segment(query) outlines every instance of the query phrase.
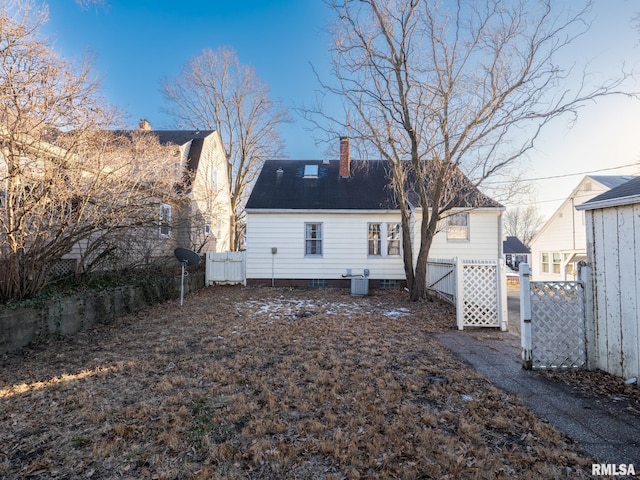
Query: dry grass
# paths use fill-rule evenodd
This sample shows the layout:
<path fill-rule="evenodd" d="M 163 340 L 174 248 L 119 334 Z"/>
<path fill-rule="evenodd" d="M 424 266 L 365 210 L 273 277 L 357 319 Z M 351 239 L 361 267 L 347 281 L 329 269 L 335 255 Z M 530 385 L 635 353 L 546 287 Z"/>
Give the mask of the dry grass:
<path fill-rule="evenodd" d="M 112 325 L 35 347 L 3 359 L 0 374 L 0 478 L 66 478 L 234 479 L 481 478 L 587 478 L 592 460 L 576 452 L 576 446 L 531 413 L 519 400 L 496 389 L 479 374 L 454 359 L 431 336 L 455 324 L 450 307 L 437 303 L 408 304 L 402 292 L 379 292 L 368 298 L 352 298 L 345 291 L 322 290 L 244 289 L 233 287 L 211 287 L 188 297 L 182 309 L 173 301 L 124 318 Z"/>

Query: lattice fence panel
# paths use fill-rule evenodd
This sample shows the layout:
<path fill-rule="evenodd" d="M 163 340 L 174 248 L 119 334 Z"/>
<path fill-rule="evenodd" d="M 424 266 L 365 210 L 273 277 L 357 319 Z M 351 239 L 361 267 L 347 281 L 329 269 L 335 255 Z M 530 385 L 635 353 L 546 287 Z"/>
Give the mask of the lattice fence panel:
<path fill-rule="evenodd" d="M 464 316 L 464 326 L 475 327 L 500 327 L 500 322 L 498 309 L 499 303 L 498 296 L 498 279 L 499 271 L 497 263 L 483 264 L 471 264 L 465 263 L 463 266 L 463 279 L 462 279 L 464 294 L 463 302 Z"/>
<path fill-rule="evenodd" d="M 50 278 L 60 278 L 70 276 L 76 274 L 77 263 L 77 259 L 63 259 L 59 261 L 49 265 L 49 274 Z"/>
<path fill-rule="evenodd" d="M 531 323 L 532 345 L 532 368 L 543 369 L 570 368 L 583 368 L 586 364 L 584 290 L 581 282 L 531 282 Z"/>

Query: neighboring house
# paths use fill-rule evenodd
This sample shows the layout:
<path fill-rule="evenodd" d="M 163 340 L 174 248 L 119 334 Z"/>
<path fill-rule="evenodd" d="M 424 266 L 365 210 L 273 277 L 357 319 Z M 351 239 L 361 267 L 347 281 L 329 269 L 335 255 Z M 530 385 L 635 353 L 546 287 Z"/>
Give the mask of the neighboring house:
<path fill-rule="evenodd" d="M 218 132 L 210 130 L 151 130 L 148 121 L 142 120 L 137 131 L 119 131 L 120 134 L 142 133 L 155 136 L 167 155 L 165 172 L 158 172 L 158 175 L 172 175 L 182 180 L 175 189 L 187 194 L 186 198 L 168 192 L 166 196 L 155 200 L 158 205 L 158 225 L 151 228 L 139 228 L 126 234 L 126 243 L 132 247 L 127 255 L 110 263 L 110 269 L 173 259 L 175 247 L 187 248 L 201 253 L 226 251 L 230 246 L 229 233 L 230 201 L 226 158 Z M 70 260 L 92 261 L 83 257 L 83 244 L 78 244 L 75 249 L 63 258 Z"/>
<path fill-rule="evenodd" d="M 594 326 L 588 352 L 594 368 L 604 370 L 619 377 L 630 378 L 640 376 L 640 176 L 592 199 L 576 208 L 586 216 L 586 237 L 588 262 L 592 268 L 593 316 Z"/>
<path fill-rule="evenodd" d="M 149 130 L 149 134 L 156 135 L 160 143 L 165 146 L 175 145 L 179 147 L 179 161 L 174 167 L 185 174 L 185 187 L 189 193 L 190 203 L 186 208 L 180 206 L 175 214 L 171 205 L 161 207 L 159 227 L 159 237 L 171 237 L 172 224 L 179 233 L 176 237 L 177 246 L 193 249 L 201 253 L 227 251 L 230 247 L 229 231 L 230 211 L 230 198 L 226 158 L 218 132 L 210 130 L 202 131 L 170 130 Z"/>
<path fill-rule="evenodd" d="M 362 275 L 365 269 L 369 271 L 372 287 L 402 285 L 406 279 L 403 266 L 400 212 L 389 184 L 389 171 L 385 161 L 352 161 L 342 138 L 340 161 L 266 161 L 246 205 L 247 218 L 246 249 L 247 284 L 263 284 L 309 286 L 343 286 L 346 274 Z M 474 189 L 471 196 L 473 204 L 463 201 L 443 223 L 443 230 L 436 235 L 430 251 L 430 257 L 496 260 L 501 258 L 501 214 L 504 207 Z M 414 251 L 418 250 L 421 212 L 417 209 L 413 213 L 412 226 Z"/>
<path fill-rule="evenodd" d="M 592 176 L 585 176 L 568 197 L 543 226 L 531 241 L 531 267 L 533 279 L 537 281 L 558 281 L 575 280 L 577 275 L 577 262 L 586 260 L 586 240 L 584 212 L 575 210 L 575 206 L 583 203 L 594 197 L 620 185 L 634 178 L 633 176 Z"/>
<path fill-rule="evenodd" d="M 524 263 L 531 264 L 531 256 L 530 249 L 525 245 L 515 236 L 507 236 L 505 241 L 503 241 L 503 252 L 505 264 L 517 272 L 520 263 Z"/>

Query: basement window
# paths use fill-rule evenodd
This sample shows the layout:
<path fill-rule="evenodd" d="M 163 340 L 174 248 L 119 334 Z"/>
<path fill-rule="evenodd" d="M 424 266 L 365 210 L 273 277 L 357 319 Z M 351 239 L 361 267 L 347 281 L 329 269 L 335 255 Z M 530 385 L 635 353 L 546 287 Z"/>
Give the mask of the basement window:
<path fill-rule="evenodd" d="M 379 288 L 384 289 L 396 289 L 401 288 L 401 284 L 400 280 L 392 279 L 381 279 L 379 282 Z"/>

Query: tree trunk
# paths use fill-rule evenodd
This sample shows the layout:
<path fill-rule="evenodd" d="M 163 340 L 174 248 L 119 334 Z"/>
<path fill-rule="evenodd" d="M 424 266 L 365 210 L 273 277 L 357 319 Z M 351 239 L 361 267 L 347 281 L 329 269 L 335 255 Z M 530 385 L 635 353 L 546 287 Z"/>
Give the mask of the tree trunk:
<path fill-rule="evenodd" d="M 434 236 L 427 231 L 425 238 L 422 239 L 420 250 L 416 262 L 413 287 L 410 291 L 410 297 L 411 301 L 419 301 L 427 298 L 427 284 L 426 280 L 427 268 L 427 262 L 431 244 Z"/>

